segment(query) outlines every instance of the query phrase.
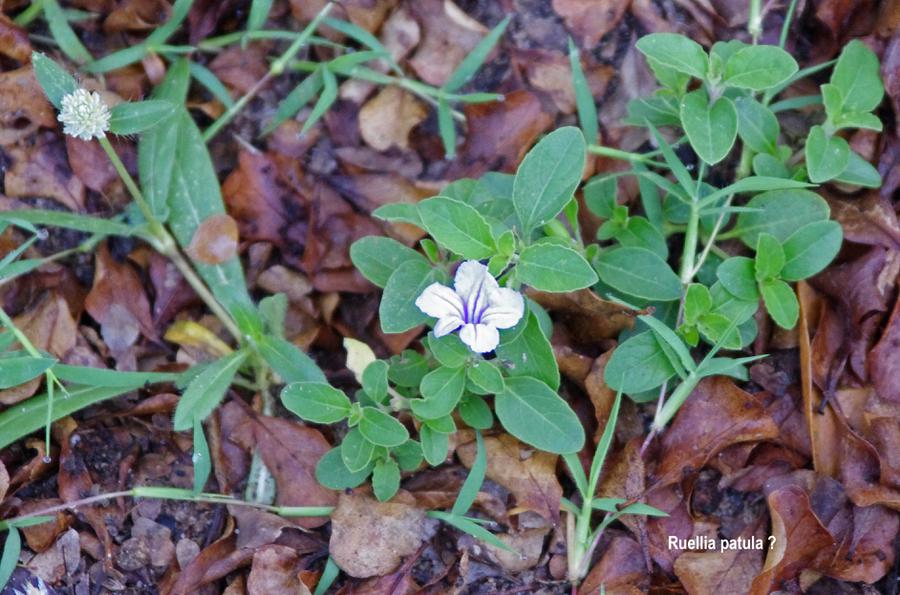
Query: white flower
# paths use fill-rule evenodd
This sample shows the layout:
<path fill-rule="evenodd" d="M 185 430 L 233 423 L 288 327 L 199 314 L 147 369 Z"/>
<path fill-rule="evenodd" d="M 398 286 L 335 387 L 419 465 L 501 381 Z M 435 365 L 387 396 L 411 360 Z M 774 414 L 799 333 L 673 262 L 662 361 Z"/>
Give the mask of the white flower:
<path fill-rule="evenodd" d="M 61 99 L 61 110 L 57 120 L 64 124 L 64 133 L 71 136 L 85 140 L 104 137 L 109 127 L 110 111 L 98 92 L 90 92 L 82 88 L 66 95 Z"/>
<path fill-rule="evenodd" d="M 513 327 L 523 317 L 524 303 L 522 295 L 513 290 L 500 287 L 485 265 L 473 260 L 463 262 L 458 268 L 454 281 L 454 290 L 436 282 L 428 286 L 416 300 L 415 304 L 423 313 L 438 319 L 434 327 L 435 337 L 441 337 L 459 329 L 459 338 L 475 352 L 484 353 L 494 350 L 499 342 L 498 330 Z"/>

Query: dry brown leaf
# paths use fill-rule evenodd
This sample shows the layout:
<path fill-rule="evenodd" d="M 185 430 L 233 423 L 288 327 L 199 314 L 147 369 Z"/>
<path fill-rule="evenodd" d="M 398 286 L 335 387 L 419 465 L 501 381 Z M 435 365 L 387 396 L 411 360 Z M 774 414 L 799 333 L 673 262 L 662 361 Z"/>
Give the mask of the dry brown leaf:
<path fill-rule="evenodd" d="M 738 388 L 731 379 L 719 376 L 702 380 L 679 411 L 671 427 L 662 436 L 660 461 L 655 471 L 659 485 L 682 480 L 685 474 L 695 474 L 714 456 L 728 446 L 743 442 L 754 442 L 773 439 L 779 435 L 779 429 L 758 398 Z"/>
<path fill-rule="evenodd" d="M 579 589 L 579 594 L 590 595 L 599 593 L 602 585 L 608 595 L 637 595 L 645 592 L 649 584 L 649 579 L 640 545 L 629 537 L 620 534 L 614 536 L 598 561 L 590 571 Z"/>
<path fill-rule="evenodd" d="M 247 595 L 270 595 L 277 594 L 310 595 L 310 590 L 298 577 L 300 557 L 291 547 L 271 544 L 256 550 L 249 575 L 247 579 Z"/>
<path fill-rule="evenodd" d="M 267 48 L 258 44 L 250 44 L 246 48 L 236 45 L 231 47 L 218 54 L 209 64 L 209 68 L 230 91 L 237 96 L 244 95 L 266 75 L 268 71 L 266 59 Z"/>
<path fill-rule="evenodd" d="M 45 138 L 34 146 L 25 146 L 19 145 L 8 147 L 5 151 L 12 164 L 5 172 L 4 183 L 5 195 L 11 198 L 31 198 L 38 197 L 51 199 L 72 211 L 80 211 L 84 209 L 85 188 L 79 179 L 73 175 L 68 165 L 64 141 Z"/>
<path fill-rule="evenodd" d="M 433 526 L 426 518 L 424 510 L 415 506 L 414 497 L 402 490 L 389 502 L 380 502 L 368 495 L 359 492 L 340 495 L 336 508 L 331 517 L 332 527 L 329 551 L 336 564 L 346 573 L 356 578 L 365 578 L 389 574 L 397 568 L 404 557 L 412 555 L 430 534 Z"/>
<path fill-rule="evenodd" d="M 231 534 L 214 542 L 201 551 L 181 572 L 163 583 L 160 587 L 160 594 L 165 595 L 194 595 L 204 585 L 221 578 L 250 563 L 254 554 L 253 550 L 235 548 L 236 537 Z"/>
<path fill-rule="evenodd" d="M 103 24 L 104 32 L 113 33 L 128 31 L 146 31 L 157 27 L 170 19 L 173 6 L 164 0 L 124 0 L 108 15 Z"/>
<path fill-rule="evenodd" d="M 432 85 L 439 86 L 444 84 L 459 64 L 483 37 L 484 28 L 468 19 L 458 18 L 459 9 L 449 0 L 420 0 L 409 6 L 422 27 L 422 40 L 409 62 L 420 79 Z"/>
<path fill-rule="evenodd" d="M 196 230 L 186 251 L 191 258 L 203 264 L 214 265 L 223 263 L 235 257 L 237 252 L 239 237 L 238 226 L 235 220 L 227 214 L 222 213 L 211 216 L 202 221 Z"/>
<path fill-rule="evenodd" d="M 515 498 L 517 507 L 535 512 L 554 525 L 558 524 L 560 502 L 563 492 L 556 475 L 557 455 L 534 450 L 507 434 L 485 438 L 484 443 L 487 455 L 487 464 L 486 477 L 508 489 Z M 476 448 L 474 441 L 458 446 L 457 453 L 463 464 L 470 468 L 474 463 Z"/>
<path fill-rule="evenodd" d="M 424 105 L 408 92 L 395 86 L 387 86 L 360 108 L 359 117 L 360 134 L 367 144 L 378 151 L 385 151 L 394 146 L 404 150 L 409 148 L 408 136 L 410 131 L 427 117 L 428 111 Z"/>
<path fill-rule="evenodd" d="M 292 420 L 257 415 L 245 410 L 245 418 L 226 439 L 242 446 L 249 451 L 258 447 L 261 458 L 274 477 L 277 487 L 277 504 L 284 506 L 333 506 L 337 500 L 336 494 L 315 481 L 315 468 L 319 459 L 332 447 L 319 431 Z M 327 517 L 309 517 L 295 519 L 296 524 L 306 528 L 313 528 L 329 522 Z"/>
<path fill-rule="evenodd" d="M 895 303 L 893 311 L 885 329 L 877 344 L 871 350 L 868 357 L 868 364 L 873 384 L 880 398 L 893 403 L 900 403 L 900 297 Z"/>
<path fill-rule="evenodd" d="M 94 283 L 92 288 L 85 300 L 85 309 L 100 324 L 102 337 L 113 354 L 122 353 L 134 344 L 140 334 L 152 340 L 157 338 L 150 310 L 150 305 L 141 280 L 134 268 L 128 262 L 117 262 L 110 253 L 105 243 L 96 252 Z"/>
<path fill-rule="evenodd" d="M 718 595 L 724 593 L 742 593 L 747 592 L 752 582 L 762 569 L 763 561 L 763 550 L 744 548 L 695 552 L 684 552 L 675 562 L 674 571 L 689 595 Z M 740 536 L 746 539 L 755 537 L 762 539 L 761 530 L 756 535 L 748 534 Z M 763 540 L 764 545 L 769 540 Z"/>
<path fill-rule="evenodd" d="M 4 146 L 12 144 L 35 133 L 39 127 L 53 128 L 57 125 L 53 108 L 45 98 L 30 66 L 26 66 L 0 73 L 0 145 Z M 3 30 L 0 25 L 0 36 Z"/>
<path fill-rule="evenodd" d="M 5 14 L 0 14 L 0 53 L 12 59 L 24 64 L 30 61 L 32 48 L 28 36 L 28 32 L 24 29 L 16 25 L 14 21 Z M 5 7 L 10 10 L 13 7 Z"/>
<path fill-rule="evenodd" d="M 549 531 L 549 527 L 527 529 L 519 533 L 506 533 L 497 535 L 498 539 L 514 550 L 515 552 L 507 551 L 488 543 L 483 544 L 490 557 L 504 570 L 511 573 L 519 573 L 534 567 L 539 563 L 543 552 L 545 539 Z"/>
<path fill-rule="evenodd" d="M 900 224 L 892 206 L 890 202 L 876 191 L 866 193 L 863 197 L 848 199 L 826 194 L 825 197 L 831 209 L 832 217 L 840 223 L 843 229 L 845 239 L 852 242 L 870 245 L 879 245 L 889 249 L 900 250 Z"/>
<path fill-rule="evenodd" d="M 304 207 L 295 192 L 280 176 L 276 162 L 267 154 L 248 146 L 243 146 L 238 155 L 238 166 L 231 172 L 222 185 L 223 198 L 231 215 L 237 220 L 241 236 L 246 241 L 269 241 L 281 246 L 286 240 L 284 232 L 289 220 L 304 218 Z"/>
<path fill-rule="evenodd" d="M 803 569 L 807 568 L 818 553 L 819 549 L 832 546 L 834 542 L 832 536 L 815 515 L 810 506 L 809 497 L 799 486 L 787 486 L 768 494 L 767 500 L 772 521 L 772 535 L 775 539 L 772 549 L 768 552 L 762 572 L 753 580 L 750 595 L 766 595 L 785 581 L 795 578 Z"/>
<path fill-rule="evenodd" d="M 41 552 L 46 550 L 54 544 L 58 536 L 69 528 L 69 521 L 65 514 L 58 512 L 53 521 L 21 528 L 22 533 L 29 548 L 36 552 Z M 19 515 L 32 513 L 61 504 L 61 500 L 55 498 L 49 499 L 38 498 L 24 500 L 18 511 Z"/>
<path fill-rule="evenodd" d="M 630 6 L 630 0 L 553 0 L 552 5 L 554 10 L 565 22 L 580 47 L 589 48 L 596 46 L 601 38 L 616 27 Z"/>
<path fill-rule="evenodd" d="M 582 343 L 593 344 L 603 339 L 609 339 L 617 337 L 621 331 L 632 327 L 638 312 L 618 303 L 602 299 L 594 292 L 588 289 L 565 293 L 551 293 L 528 289 L 527 295 L 545 308 L 558 315 L 560 321 L 566 325 L 573 338 Z"/>

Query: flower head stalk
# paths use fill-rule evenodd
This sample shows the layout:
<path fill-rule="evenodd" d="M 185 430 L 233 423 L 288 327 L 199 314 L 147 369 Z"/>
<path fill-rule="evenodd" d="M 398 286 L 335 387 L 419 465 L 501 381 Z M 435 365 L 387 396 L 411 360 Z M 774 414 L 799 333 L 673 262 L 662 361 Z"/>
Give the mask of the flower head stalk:
<path fill-rule="evenodd" d="M 456 271 L 453 289 L 435 282 L 427 287 L 415 301 L 416 306 L 424 313 L 437 319 L 434 329 L 435 337 L 441 337 L 458 330 L 460 339 L 474 352 L 483 353 L 493 351 L 499 343 L 499 329 L 512 328 L 522 318 L 524 311 L 524 301 L 521 294 L 511 289 L 501 288 L 486 266 L 477 261 L 471 260 L 462 263 Z"/>
<path fill-rule="evenodd" d="M 64 133 L 70 136 L 84 140 L 90 140 L 94 138 L 103 138 L 109 128 L 110 113 L 109 109 L 99 93 L 80 88 L 62 97 L 61 110 L 57 120 L 64 124 Z"/>

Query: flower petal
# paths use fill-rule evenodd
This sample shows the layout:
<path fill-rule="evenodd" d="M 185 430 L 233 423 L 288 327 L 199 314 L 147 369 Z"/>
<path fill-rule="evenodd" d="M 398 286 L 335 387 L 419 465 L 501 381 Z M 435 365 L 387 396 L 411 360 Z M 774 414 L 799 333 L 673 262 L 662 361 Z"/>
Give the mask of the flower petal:
<path fill-rule="evenodd" d="M 456 292 L 462 297 L 464 301 L 472 294 L 480 288 L 482 290 L 491 291 L 499 287 L 497 282 L 490 274 L 487 267 L 478 261 L 474 260 L 469 260 L 460 264 L 456 272 L 454 280 L 454 287 Z"/>
<path fill-rule="evenodd" d="M 479 353 L 484 353 L 492 351 L 496 348 L 499 342 L 499 334 L 496 328 L 492 326 L 484 324 L 467 324 L 459 331 L 459 336 L 462 341 L 469 346 L 472 351 Z"/>
<path fill-rule="evenodd" d="M 433 283 L 426 288 L 415 301 L 415 305 L 424 313 L 429 316 L 440 319 L 453 316 L 462 319 L 464 306 L 460 297 L 451 289 L 438 283 Z"/>
<path fill-rule="evenodd" d="M 435 325 L 433 330 L 435 337 L 439 338 L 448 334 L 454 331 L 464 324 L 463 320 L 457 316 L 451 315 L 452 316 L 441 317 Z"/>
<path fill-rule="evenodd" d="M 521 294 L 511 289 L 505 288 L 499 288 L 489 294 L 489 305 L 481 318 L 481 323 L 488 324 L 500 329 L 510 328 L 516 325 L 522 317 L 524 312 L 524 301 Z"/>

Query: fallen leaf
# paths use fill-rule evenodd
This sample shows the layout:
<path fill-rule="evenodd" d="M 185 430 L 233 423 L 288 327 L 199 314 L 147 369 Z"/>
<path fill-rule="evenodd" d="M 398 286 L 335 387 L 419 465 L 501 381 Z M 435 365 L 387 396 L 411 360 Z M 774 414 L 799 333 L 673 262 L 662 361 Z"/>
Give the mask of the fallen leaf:
<path fill-rule="evenodd" d="M 24 29 L 16 25 L 14 21 L 5 14 L 0 14 L 0 53 L 8 57 L 21 63 L 26 63 L 30 61 L 32 49 L 29 41 L 28 32 Z"/>
<path fill-rule="evenodd" d="M 120 354 L 133 345 L 141 333 L 150 340 L 156 340 L 157 336 L 150 311 L 150 305 L 141 280 L 134 268 L 128 262 L 118 262 L 110 253 L 105 243 L 100 245 L 96 253 L 95 263 L 94 284 L 90 292 L 85 299 L 85 309 L 100 324 L 102 337 L 113 354 Z"/>
<path fill-rule="evenodd" d="M 360 493 L 342 493 L 338 499 L 337 506 L 331 517 L 332 527 L 329 551 L 336 564 L 346 573 L 356 578 L 365 578 L 389 574 L 397 568 L 404 557 L 412 555 L 433 530 L 433 524 L 426 519 L 425 511 L 414 505 L 414 498 L 402 490 L 388 502 L 379 502 L 370 496 Z"/>
<path fill-rule="evenodd" d="M 876 191 L 866 192 L 863 197 L 855 197 L 851 199 L 839 198 L 832 194 L 824 195 L 830 206 L 832 217 L 840 223 L 843 229 L 845 239 L 852 242 L 869 245 L 878 245 L 888 249 L 900 250 L 900 225 L 896 214 L 890 202 Z"/>
<path fill-rule="evenodd" d="M 393 147 L 409 149 L 408 132 L 426 118 L 428 112 L 424 105 L 411 94 L 395 86 L 387 86 L 361 108 L 359 114 L 360 133 L 366 144 L 379 151 L 385 151 Z"/>
<path fill-rule="evenodd" d="M 880 398 L 890 402 L 900 403 L 900 358 L 898 354 L 900 350 L 900 299 L 896 300 L 892 314 L 880 339 L 870 352 L 867 360 L 873 384 Z"/>
<path fill-rule="evenodd" d="M 721 593 L 746 593 L 754 579 L 762 569 L 763 561 L 763 551 L 751 548 L 740 548 L 699 552 L 684 552 L 675 562 L 674 571 L 689 595 L 717 595 Z M 762 539 L 762 531 L 745 533 L 741 538 L 748 539 L 757 538 Z M 769 540 L 763 540 L 764 545 Z"/>
<path fill-rule="evenodd" d="M 462 61 L 483 37 L 484 28 L 468 19 L 454 18 L 460 10 L 449 0 L 421 0 L 410 5 L 410 9 L 422 27 L 422 40 L 409 62 L 421 80 L 432 85 L 439 86 L 443 85 Z"/>
<path fill-rule="evenodd" d="M 256 415 L 244 409 L 245 418 L 226 439 L 249 450 L 257 448 L 263 461 L 274 477 L 277 487 L 277 504 L 284 506 L 333 506 L 337 500 L 336 493 L 318 484 L 315 478 L 315 468 L 319 459 L 332 447 L 319 431 L 292 420 Z M 294 519 L 295 524 L 305 528 L 315 528 L 328 522 L 328 517 L 306 517 Z"/>
<path fill-rule="evenodd" d="M 300 595 L 307 595 L 311 593 L 309 589 L 298 577 L 299 564 L 300 560 L 299 556 L 293 549 L 286 546 L 271 544 L 258 549 L 254 554 L 251 568 L 247 581 L 247 595 L 269 595 L 277 593 Z"/>
<path fill-rule="evenodd" d="M 10 145 L 33 134 L 41 127 L 52 128 L 56 127 L 56 119 L 52 106 L 45 98 L 30 66 L 24 66 L 17 69 L 0 72 L 0 146 Z M 3 43 L 4 36 L 3 21 L 0 19 L 0 44 Z"/>
<path fill-rule="evenodd" d="M 50 137 L 39 138 L 38 144 L 26 147 L 19 145 L 8 147 L 4 150 L 12 164 L 6 169 L 4 179 L 5 195 L 11 198 L 31 198 L 38 197 L 51 199 L 70 210 L 77 211 L 84 210 L 85 187 L 77 177 L 73 176 L 68 164 L 64 140 Z"/>
<path fill-rule="evenodd" d="M 196 230 L 186 251 L 193 260 L 209 265 L 221 264 L 236 257 L 238 245 L 238 226 L 235 220 L 225 213 L 210 216 L 202 221 Z"/>
<path fill-rule="evenodd" d="M 491 558 L 502 568 L 507 572 L 514 573 L 519 573 L 534 567 L 540 562 L 544 547 L 545 539 L 549 531 L 549 527 L 542 528 L 530 528 L 518 533 L 505 533 L 497 535 L 498 539 L 514 550 L 514 553 L 485 542 L 484 546 Z"/>
<path fill-rule="evenodd" d="M 603 339 L 616 338 L 622 330 L 632 328 L 638 312 L 619 303 L 605 300 L 589 289 L 566 293 L 551 293 L 528 289 L 526 292 L 529 297 L 545 308 L 557 314 L 561 322 L 566 325 L 573 338 L 582 343 L 593 344 Z"/>
<path fill-rule="evenodd" d="M 654 474 L 657 478 L 657 485 L 679 481 L 687 474 L 696 473 L 714 456 L 728 446 L 741 442 L 770 440 L 778 436 L 779 428 L 771 418 L 758 398 L 738 388 L 731 379 L 719 375 L 702 381 L 688 398 L 677 414 L 671 426 L 662 436 L 660 460 Z"/>
<path fill-rule="evenodd" d="M 508 434 L 497 436 L 484 437 L 484 444 L 487 455 L 486 477 L 508 489 L 515 498 L 517 508 L 536 512 L 553 525 L 558 525 L 560 501 L 563 493 L 556 475 L 557 455 L 535 450 L 523 444 Z M 474 441 L 458 446 L 457 454 L 466 467 L 471 468 L 475 458 L 476 446 Z"/>
<path fill-rule="evenodd" d="M 619 534 L 614 536 L 579 588 L 579 592 L 585 595 L 599 593 L 602 587 L 608 595 L 637 595 L 645 592 L 649 585 L 649 578 L 640 545 L 632 539 L 624 535 Z"/>
<path fill-rule="evenodd" d="M 629 0 L 553 0 L 552 5 L 553 9 L 565 22 L 580 47 L 589 48 L 597 45 L 600 39 L 618 25 L 630 5 Z"/>

